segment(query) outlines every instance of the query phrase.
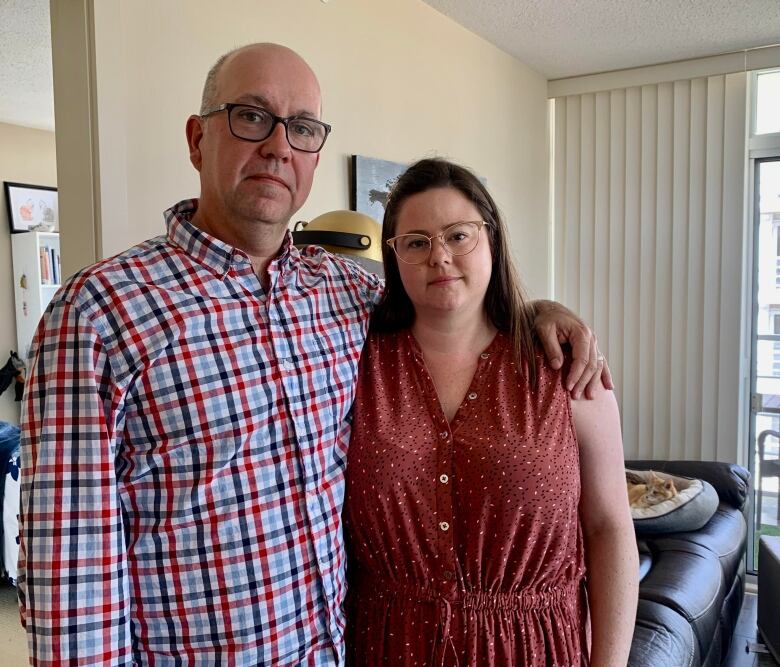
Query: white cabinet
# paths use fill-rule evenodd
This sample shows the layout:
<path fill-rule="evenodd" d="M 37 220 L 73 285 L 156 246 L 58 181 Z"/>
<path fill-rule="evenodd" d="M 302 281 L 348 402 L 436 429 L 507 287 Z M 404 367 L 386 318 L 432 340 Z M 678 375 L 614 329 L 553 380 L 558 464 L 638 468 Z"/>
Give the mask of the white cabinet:
<path fill-rule="evenodd" d="M 59 234 L 55 232 L 27 232 L 12 235 L 12 249 L 17 339 L 17 352 L 26 361 L 35 331 L 42 314 L 59 288 L 61 280 L 60 259 L 60 243 Z"/>

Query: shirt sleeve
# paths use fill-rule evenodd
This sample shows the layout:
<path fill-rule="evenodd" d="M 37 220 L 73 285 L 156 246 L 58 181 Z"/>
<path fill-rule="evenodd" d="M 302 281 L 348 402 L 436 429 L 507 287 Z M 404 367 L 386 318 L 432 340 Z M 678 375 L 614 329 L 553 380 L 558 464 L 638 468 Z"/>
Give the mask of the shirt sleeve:
<path fill-rule="evenodd" d="M 366 304 L 371 311 L 381 300 L 384 290 L 385 283 L 383 279 L 368 270 L 356 262 L 350 260 L 344 256 L 338 256 L 342 263 L 346 265 L 354 281 L 358 286 L 362 294 Z"/>
<path fill-rule="evenodd" d="M 368 284 L 367 293 L 367 297 L 372 306 L 375 307 L 380 302 L 384 292 L 385 284 L 384 280 L 373 274 L 369 274 L 370 278 Z"/>
<path fill-rule="evenodd" d="M 20 544 L 18 587 L 21 619 L 27 633 L 31 664 L 42 666 L 68 664 L 91 665 L 132 665 L 130 602 L 124 534 L 115 463 L 119 396 L 101 336 L 75 305 L 60 301 L 50 307 L 37 330 L 30 361 L 22 412 Z"/>

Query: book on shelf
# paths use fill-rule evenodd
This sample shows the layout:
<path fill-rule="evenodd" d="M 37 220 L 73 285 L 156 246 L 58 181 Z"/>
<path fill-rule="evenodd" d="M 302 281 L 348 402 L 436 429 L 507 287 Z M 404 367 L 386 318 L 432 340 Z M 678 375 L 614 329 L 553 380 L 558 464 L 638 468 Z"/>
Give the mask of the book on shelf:
<path fill-rule="evenodd" d="M 52 269 L 52 283 L 58 286 L 61 282 L 60 269 L 60 262 L 59 253 L 58 249 L 54 247 L 49 248 L 51 271 Z"/>
<path fill-rule="evenodd" d="M 59 285 L 61 280 L 61 276 L 60 257 L 58 249 L 54 247 L 44 246 L 39 247 L 39 256 L 41 276 L 41 284 L 46 285 Z"/>
<path fill-rule="evenodd" d="M 41 284 L 47 284 L 50 282 L 49 273 L 50 271 L 49 258 L 47 250 L 45 247 L 41 246 L 39 249 L 40 271 L 41 277 Z"/>

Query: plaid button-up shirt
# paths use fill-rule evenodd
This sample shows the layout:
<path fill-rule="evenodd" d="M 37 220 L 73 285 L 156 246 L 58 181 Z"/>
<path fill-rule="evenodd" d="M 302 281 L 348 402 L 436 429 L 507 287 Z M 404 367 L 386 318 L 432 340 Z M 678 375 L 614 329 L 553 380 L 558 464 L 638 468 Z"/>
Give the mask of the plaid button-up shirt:
<path fill-rule="evenodd" d="M 349 427 L 347 416 L 354 394 L 356 371 L 371 309 L 381 293 L 381 282 L 355 265 L 314 248 L 299 253 L 288 234 L 281 254 L 269 266 L 270 288 L 265 292 L 244 253 L 198 230 L 188 222 L 198 203 L 186 200 L 165 213 L 169 232 L 76 274 L 53 300 L 39 327 L 34 341 L 22 418 L 22 521 L 18 586 L 33 664 L 126 665 L 333 665 L 343 654 L 344 559 L 341 518 Z"/>

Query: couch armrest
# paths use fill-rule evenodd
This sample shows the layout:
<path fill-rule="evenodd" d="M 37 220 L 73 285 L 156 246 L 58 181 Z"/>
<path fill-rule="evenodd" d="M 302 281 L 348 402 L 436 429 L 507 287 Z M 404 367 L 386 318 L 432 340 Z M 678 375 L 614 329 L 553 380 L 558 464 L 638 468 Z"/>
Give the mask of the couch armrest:
<path fill-rule="evenodd" d="M 720 500 L 742 511 L 747 499 L 750 479 L 750 473 L 743 467 L 736 464 L 719 462 L 677 460 L 673 461 L 655 460 L 626 460 L 625 467 L 636 470 L 653 470 L 679 476 L 697 478 L 707 481 L 715 488 Z"/>

